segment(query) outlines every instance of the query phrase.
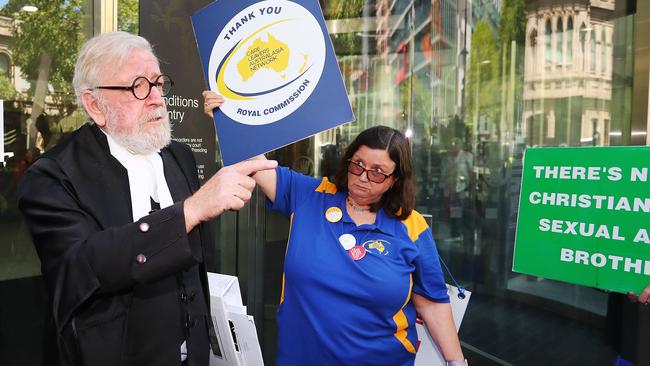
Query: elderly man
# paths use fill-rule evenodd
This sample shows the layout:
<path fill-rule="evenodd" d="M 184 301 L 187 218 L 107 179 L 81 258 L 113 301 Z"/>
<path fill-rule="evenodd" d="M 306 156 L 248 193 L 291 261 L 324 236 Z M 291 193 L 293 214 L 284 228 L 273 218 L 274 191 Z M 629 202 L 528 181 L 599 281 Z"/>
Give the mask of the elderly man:
<path fill-rule="evenodd" d="M 170 77 L 161 73 L 158 61 L 145 38 L 116 31 L 95 37 L 84 45 L 78 57 L 73 83 L 79 103 L 89 116 L 89 123 L 78 129 L 71 137 L 48 152 L 26 172 L 19 190 L 19 205 L 24 215 L 42 264 L 42 271 L 52 302 L 60 362 L 64 365 L 208 365 L 209 347 L 216 345 L 209 309 L 207 279 L 203 261 L 204 251 L 211 245 L 210 234 L 203 223 L 228 210 L 239 210 L 250 198 L 255 181 L 249 176 L 260 170 L 275 168 L 276 162 L 249 161 L 223 168 L 200 188 L 194 159 L 189 147 L 170 140 L 171 131 L 163 97 L 169 93 L 172 83 Z"/>

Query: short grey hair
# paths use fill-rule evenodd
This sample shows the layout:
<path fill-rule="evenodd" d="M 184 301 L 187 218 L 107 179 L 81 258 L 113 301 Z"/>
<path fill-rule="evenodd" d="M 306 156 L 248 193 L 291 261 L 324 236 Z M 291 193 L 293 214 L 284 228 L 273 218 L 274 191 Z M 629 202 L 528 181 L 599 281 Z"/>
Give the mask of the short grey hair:
<path fill-rule="evenodd" d="M 151 44 L 143 37 L 120 31 L 99 34 L 88 40 L 82 47 L 79 53 L 77 60 L 72 84 L 74 88 L 78 105 L 82 108 L 81 96 L 82 92 L 98 86 L 104 73 L 108 70 L 118 71 L 133 51 L 138 50 L 149 52 L 155 57 Z"/>

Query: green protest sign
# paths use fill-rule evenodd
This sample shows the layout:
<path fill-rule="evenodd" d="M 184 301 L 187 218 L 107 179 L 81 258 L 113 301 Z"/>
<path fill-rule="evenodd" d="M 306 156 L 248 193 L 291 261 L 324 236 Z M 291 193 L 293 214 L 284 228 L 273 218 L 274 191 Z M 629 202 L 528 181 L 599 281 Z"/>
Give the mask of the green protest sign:
<path fill-rule="evenodd" d="M 586 148 L 528 148 L 525 153 L 514 256 L 513 271 L 624 293 L 631 291 L 638 293 L 650 283 L 650 175 L 650 147 L 590 147 Z"/>

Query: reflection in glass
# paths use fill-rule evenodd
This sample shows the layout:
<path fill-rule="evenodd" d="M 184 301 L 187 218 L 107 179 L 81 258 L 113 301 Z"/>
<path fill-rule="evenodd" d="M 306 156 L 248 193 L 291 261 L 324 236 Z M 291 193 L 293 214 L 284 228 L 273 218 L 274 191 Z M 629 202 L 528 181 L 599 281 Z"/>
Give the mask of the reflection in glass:
<path fill-rule="evenodd" d="M 2 302 L 0 313 L 12 315 L 2 317 L 0 324 L 0 339 L 7 340 L 0 349 L 0 364 L 35 365 L 50 364 L 54 358 L 54 326 L 50 316 L 50 308 L 40 275 L 41 265 L 17 206 L 16 188 L 23 174 L 33 161 L 53 147 L 58 141 L 86 121 L 84 114 L 78 111 L 71 85 L 74 62 L 80 42 L 90 34 L 88 18 L 84 9 L 91 9 L 92 3 L 80 0 L 37 1 L 30 3 L 32 12 L 22 1 L 2 1 L 0 12 L 0 98 L 3 105 L 4 134 L 3 138 L 5 155 L 0 158 L 0 296 Z"/>
<path fill-rule="evenodd" d="M 546 63 L 548 64 L 552 62 L 552 27 L 550 19 L 546 21 L 545 38 L 545 45 Z"/>
<path fill-rule="evenodd" d="M 523 152 L 529 146 L 604 146 L 625 144 L 630 138 L 623 133 L 630 127 L 632 62 L 634 15 L 625 15 L 626 1 L 567 1 L 533 1 L 513 0 L 493 1 L 437 0 L 427 1 L 383 0 L 346 2 L 341 0 L 326 2 L 324 9 L 329 26 L 339 19 L 354 19 L 359 27 L 342 32 L 339 26 L 331 35 L 343 77 L 357 120 L 275 153 L 292 162 L 307 154 L 313 159 L 315 175 L 328 176 L 334 171 L 339 152 L 361 130 L 381 123 L 411 133 L 417 185 L 417 211 L 431 216 L 431 227 L 441 255 L 464 285 L 479 295 L 472 300 L 460 336 L 468 344 L 495 359 L 514 364 L 559 364 L 563 343 L 553 337 L 560 332 L 585 350 L 572 361 L 578 364 L 608 365 L 612 355 L 600 338 L 588 337 L 585 332 L 600 332 L 604 322 L 607 295 L 591 289 L 511 272 Z M 286 235 L 276 229 L 283 219 L 273 216 L 265 221 L 270 244 L 280 257 Z M 558 354 L 531 350 L 528 342 L 538 342 L 529 332 L 532 326 L 543 336 L 546 349 L 558 349 Z M 272 296 L 271 309 L 278 304 Z"/>
<path fill-rule="evenodd" d="M 3 166 L 3 188 L 1 193 L 6 204 L 5 210 L 0 210 L 0 225 L 7 225 L 0 240 L 1 247 L 8 250 L 7 255 L 0 255 L 0 281 L 38 275 L 40 271 L 40 264 L 30 240 L 27 236 L 16 206 L 15 189 L 22 174 L 33 161 L 57 143 L 61 137 L 83 123 L 83 116 L 77 110 L 71 84 L 74 61 L 82 35 L 83 19 L 82 1 L 55 1 L 39 3 L 36 11 L 30 12 L 23 11 L 22 2 L 9 1 L 0 11 L 0 29 L 7 35 L 0 47 L 8 53 L 1 55 L 8 60 L 0 84 L 4 101 L 4 130 L 10 138 L 5 141 L 5 160 Z"/>
<path fill-rule="evenodd" d="M 558 66 L 562 66 L 563 62 L 563 40 L 564 30 L 562 18 L 561 16 L 557 18 L 556 29 L 556 62 Z"/>
<path fill-rule="evenodd" d="M 568 19 L 567 25 L 567 29 L 566 33 L 567 39 L 566 47 L 567 55 L 567 59 L 566 61 L 568 66 L 571 67 L 573 63 L 574 44 L 573 41 L 574 37 L 573 32 L 573 18 L 570 16 Z"/>

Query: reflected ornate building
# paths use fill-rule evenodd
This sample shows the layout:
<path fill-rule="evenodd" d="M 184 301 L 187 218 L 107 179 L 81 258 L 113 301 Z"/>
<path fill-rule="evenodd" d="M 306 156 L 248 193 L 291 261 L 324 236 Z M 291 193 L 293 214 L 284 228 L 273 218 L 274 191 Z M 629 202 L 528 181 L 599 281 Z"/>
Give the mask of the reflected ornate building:
<path fill-rule="evenodd" d="M 16 20 L 4 16 L 0 16 L 0 78 L 4 89 L 0 93 L 0 99 L 4 100 L 4 126 L 2 138 L 5 146 L 4 153 L 6 158 L 12 157 L 14 154 L 16 140 L 19 140 L 24 123 L 24 117 L 21 110 L 24 106 L 24 103 L 20 103 L 21 98 L 19 93 L 25 93 L 29 87 L 29 83 L 23 79 L 20 68 L 13 61 L 13 57 L 12 50 L 14 43 L 12 31 L 16 24 Z"/>
<path fill-rule="evenodd" d="M 522 131 L 530 146 L 550 146 L 610 145 L 610 135 L 620 136 L 620 131 L 612 131 L 611 116 L 613 61 L 613 48 L 615 4 L 614 0 L 567 1 L 553 0 L 535 0 L 527 2 L 527 16 L 524 84 L 524 107 Z"/>
<path fill-rule="evenodd" d="M 12 49 L 14 45 L 14 38 L 12 30 L 17 24 L 17 20 L 4 16 L 0 16 L 0 72 L 7 78 L 17 91 L 22 93 L 26 92 L 30 85 L 23 77 L 20 69 L 13 61 Z"/>
<path fill-rule="evenodd" d="M 11 49 L 10 49 L 13 42 L 13 37 L 11 33 L 12 26 L 14 21 L 10 18 L 4 17 L 0 17 L 0 72 L 7 77 L 13 82 L 15 72 L 12 67 Z"/>

